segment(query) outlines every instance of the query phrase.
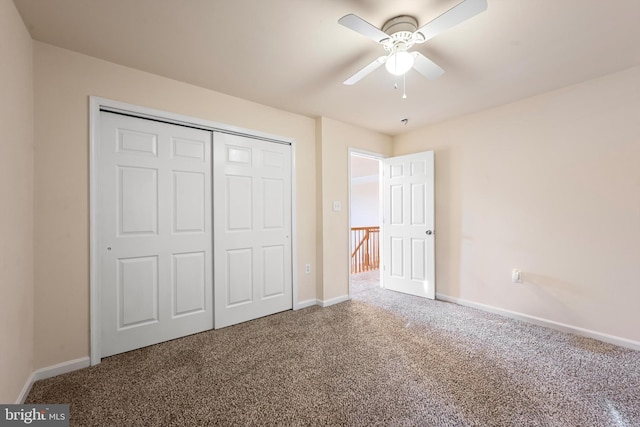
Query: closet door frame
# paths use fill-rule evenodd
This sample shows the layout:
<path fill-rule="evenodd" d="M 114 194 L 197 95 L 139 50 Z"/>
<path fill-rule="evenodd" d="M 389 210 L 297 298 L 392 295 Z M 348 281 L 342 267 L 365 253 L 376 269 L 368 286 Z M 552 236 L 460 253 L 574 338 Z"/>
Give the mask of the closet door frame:
<path fill-rule="evenodd" d="M 296 190 L 295 157 L 296 147 L 294 139 L 187 116 L 148 108 L 99 97 L 89 96 L 89 161 L 90 215 L 89 219 L 90 231 L 90 255 L 89 260 L 90 278 L 90 362 L 92 366 L 100 363 L 101 357 L 100 269 L 98 219 L 98 194 L 99 190 L 98 179 L 100 132 L 100 111 L 108 111 L 173 124 L 220 132 L 246 136 L 275 143 L 291 145 L 291 207 L 292 289 L 292 301 L 293 311 L 302 308 L 298 303 L 298 299 L 296 215 Z"/>

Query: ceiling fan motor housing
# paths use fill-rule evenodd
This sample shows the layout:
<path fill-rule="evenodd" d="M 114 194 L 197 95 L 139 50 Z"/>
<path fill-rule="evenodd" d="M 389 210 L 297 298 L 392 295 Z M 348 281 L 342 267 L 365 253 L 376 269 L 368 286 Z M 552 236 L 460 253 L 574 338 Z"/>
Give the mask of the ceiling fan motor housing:
<path fill-rule="evenodd" d="M 421 33 L 416 33 L 418 26 L 418 22 L 415 17 L 406 15 L 400 15 L 389 20 L 382 26 L 382 31 L 391 37 L 380 42 L 386 50 L 391 52 L 396 51 L 409 50 L 415 43 L 419 43 L 424 40 L 424 38 Z"/>

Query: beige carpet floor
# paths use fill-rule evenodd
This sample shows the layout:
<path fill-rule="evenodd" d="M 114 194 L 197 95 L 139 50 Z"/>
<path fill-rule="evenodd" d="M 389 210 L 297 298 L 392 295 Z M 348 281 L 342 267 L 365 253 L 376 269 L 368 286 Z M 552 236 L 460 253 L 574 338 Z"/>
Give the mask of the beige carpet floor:
<path fill-rule="evenodd" d="M 37 382 L 26 400 L 31 403 L 70 403 L 72 426 L 243 426 L 248 425 L 445 426 L 640 426 L 640 353 L 444 302 L 430 301 L 380 289 L 369 282 L 367 289 L 352 285 L 353 300 L 326 308 L 315 307 L 282 313 L 215 331 L 210 331 L 104 359 L 100 365 Z"/>
<path fill-rule="evenodd" d="M 350 277 L 351 287 L 351 291 L 352 297 L 360 293 L 380 287 L 380 270 L 373 270 L 357 274 L 352 274 Z"/>

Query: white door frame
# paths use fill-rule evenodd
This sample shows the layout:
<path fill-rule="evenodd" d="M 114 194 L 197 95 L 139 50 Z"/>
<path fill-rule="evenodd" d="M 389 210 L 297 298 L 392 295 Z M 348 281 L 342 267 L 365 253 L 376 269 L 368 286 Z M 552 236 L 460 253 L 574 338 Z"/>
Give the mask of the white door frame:
<path fill-rule="evenodd" d="M 351 195 L 352 191 L 351 174 L 351 155 L 353 154 L 377 160 L 381 162 L 387 157 L 382 154 L 349 147 L 348 150 L 348 205 L 349 229 L 348 233 L 349 237 L 348 244 L 349 249 L 348 266 L 349 277 L 348 278 L 348 296 L 350 300 L 352 296 L 351 281 L 351 256 L 353 249 L 351 246 L 351 228 L 352 224 L 351 217 Z M 380 216 L 382 217 L 383 212 L 382 207 L 383 200 L 382 199 L 382 176 L 379 176 L 380 193 L 378 199 Z M 382 243 L 382 239 L 380 239 L 380 259 L 382 259 L 383 248 Z M 380 274 L 380 284 L 384 287 L 382 274 Z M 382 218 L 380 218 L 380 223 L 382 228 Z M 380 175 L 382 171 L 380 167 L 379 171 Z"/>
<path fill-rule="evenodd" d="M 91 365 L 99 364 L 101 360 L 101 341 L 100 324 L 101 320 L 100 305 L 100 273 L 97 208 L 98 204 L 98 160 L 100 137 L 100 110 L 108 111 L 175 124 L 208 130 L 236 134 L 273 142 L 291 145 L 292 154 L 291 191 L 292 202 L 291 206 L 292 222 L 292 300 L 294 310 L 299 309 L 298 301 L 296 217 L 296 193 L 295 140 L 293 139 L 223 124 L 211 121 L 143 107 L 94 96 L 89 96 L 89 154 L 90 224 L 90 284 L 90 355 Z"/>

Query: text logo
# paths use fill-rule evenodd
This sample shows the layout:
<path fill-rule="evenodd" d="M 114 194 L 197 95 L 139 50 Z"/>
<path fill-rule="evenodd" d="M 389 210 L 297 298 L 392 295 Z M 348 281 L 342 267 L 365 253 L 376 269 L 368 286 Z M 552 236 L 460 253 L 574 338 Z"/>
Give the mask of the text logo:
<path fill-rule="evenodd" d="M 63 404 L 39 405 L 23 404 L 25 405 L 0 405 L 0 427 L 21 426 L 56 427 L 69 427 L 69 405 Z"/>

